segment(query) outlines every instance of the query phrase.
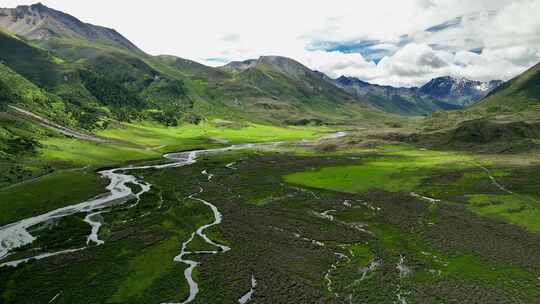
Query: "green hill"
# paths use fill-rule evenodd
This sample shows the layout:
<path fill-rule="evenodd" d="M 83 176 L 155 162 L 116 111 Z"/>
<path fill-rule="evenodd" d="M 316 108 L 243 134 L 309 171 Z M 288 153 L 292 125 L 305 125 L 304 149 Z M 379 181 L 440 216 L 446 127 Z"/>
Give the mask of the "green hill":
<path fill-rule="evenodd" d="M 163 142 L 155 138 L 167 134 L 166 148 L 161 153 L 173 149 L 192 148 L 196 145 L 209 145 L 213 142 L 204 134 L 228 134 L 233 130 L 241 134 L 244 129 L 271 130 L 267 138 L 281 138 L 288 133 L 290 138 L 306 138 L 304 132 L 287 126 L 318 127 L 322 126 L 383 125 L 401 120 L 374 108 L 329 82 L 320 74 L 289 58 L 270 56 L 262 57 L 245 69 L 208 67 L 192 61 L 172 56 L 151 56 L 141 51 L 124 37 L 112 30 L 84 23 L 75 18 L 39 4 L 11 9 L 0 9 L 0 134 L 0 169 L 4 172 L 1 183 L 10 183 L 73 164 L 66 164 L 65 159 L 105 164 L 118 159 L 137 159 L 161 154 L 150 149 L 163 146 Z M 115 142 L 127 147 L 114 147 L 71 141 L 15 110 L 10 105 L 34 113 L 56 124 L 84 134 L 90 133 L 113 137 Z M 191 129 L 200 131 L 188 146 L 182 134 Z M 319 131 L 310 129 L 308 133 L 312 136 Z M 320 128 L 325 133 L 330 129 Z M 277 132 L 281 135 L 272 137 Z"/>
<path fill-rule="evenodd" d="M 489 115 L 496 114 L 500 115 L 505 114 L 515 115 L 517 112 L 527 116 L 530 112 L 539 110 L 540 102 L 540 63 L 539 63 L 522 74 L 506 83 L 483 100 L 471 108 L 471 111 L 479 110 L 483 110 Z"/>
<path fill-rule="evenodd" d="M 423 122 L 423 133 L 429 133 L 416 138 L 431 145 L 480 150 L 491 153 L 516 152 L 540 148 L 540 65 L 539 63 L 522 74 L 504 84 L 485 98 L 473 106 L 462 111 L 450 112 L 437 112 Z"/>
<path fill-rule="evenodd" d="M 449 112 L 439 112 L 435 113 L 424 121 L 423 126 L 425 131 L 449 130 L 457 127 L 464 122 L 475 120 L 494 121 L 499 124 L 519 121 L 534 122 L 538 121 L 540 114 L 540 64 L 538 64 L 504 84 L 474 105 L 461 111 Z"/>

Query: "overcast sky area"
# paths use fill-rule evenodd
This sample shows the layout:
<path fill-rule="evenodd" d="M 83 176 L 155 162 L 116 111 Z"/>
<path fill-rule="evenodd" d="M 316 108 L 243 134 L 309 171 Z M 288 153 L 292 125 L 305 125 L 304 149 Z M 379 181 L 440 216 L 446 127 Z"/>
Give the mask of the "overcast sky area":
<path fill-rule="evenodd" d="M 257 58 L 262 55 L 279 55 L 293 58 L 313 69 L 321 71 L 332 77 L 353 76 L 373 83 L 398 86 L 419 86 L 435 77 L 447 75 L 485 81 L 496 79 L 508 80 L 540 61 L 540 0 L 378 0 L 374 1 L 254 0 L 186 0 L 178 1 L 154 0 L 150 1 L 106 0 L 79 1 L 69 0 L 43 0 L 42 4 L 70 14 L 88 23 L 114 28 L 149 54 L 170 54 L 216 67 L 230 61 Z M 14 7 L 21 4 L 31 4 L 37 1 L 0 1 L 0 7 Z"/>

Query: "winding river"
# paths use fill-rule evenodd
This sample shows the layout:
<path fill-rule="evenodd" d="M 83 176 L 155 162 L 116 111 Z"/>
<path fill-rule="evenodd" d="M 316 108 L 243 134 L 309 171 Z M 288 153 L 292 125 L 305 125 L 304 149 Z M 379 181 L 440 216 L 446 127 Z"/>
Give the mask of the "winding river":
<path fill-rule="evenodd" d="M 159 165 L 137 166 L 130 166 L 106 170 L 97 173 L 110 181 L 106 188 L 107 193 L 86 201 L 54 210 L 43 214 L 25 219 L 0 227 L 0 267 L 9 266 L 16 266 L 31 259 L 42 259 L 57 255 L 66 254 L 86 249 L 87 247 L 78 248 L 49 253 L 44 253 L 31 257 L 2 263 L 1 261 L 11 254 L 16 249 L 30 244 L 36 239 L 29 230 L 34 227 L 47 222 L 80 213 L 86 213 L 84 221 L 92 227 L 91 233 L 87 238 L 87 246 L 92 244 L 103 245 L 104 241 L 99 239 L 98 235 L 102 222 L 101 214 L 108 212 L 111 206 L 126 203 L 130 201 L 136 201 L 127 208 L 136 207 L 142 195 L 151 190 L 151 185 L 147 183 L 137 176 L 128 174 L 130 171 L 150 169 L 161 169 L 181 167 L 196 163 L 198 155 L 205 154 L 222 153 L 228 151 L 255 148 L 273 148 L 283 143 L 281 142 L 273 143 L 245 144 L 234 145 L 224 148 L 172 153 L 163 156 L 171 162 Z M 175 261 L 184 263 L 189 266 L 185 271 L 184 276 L 190 287 L 189 297 L 182 304 L 192 302 L 198 293 L 198 286 L 192 277 L 192 273 L 198 262 L 187 259 L 186 256 L 196 254 L 213 254 L 230 250 L 227 246 L 216 243 L 206 236 L 204 232 L 207 228 L 220 224 L 222 220 L 222 216 L 217 207 L 211 203 L 197 197 L 205 190 L 201 188 L 199 192 L 193 194 L 188 197 L 206 205 L 212 210 L 214 217 L 214 222 L 202 226 L 192 233 L 191 237 L 183 243 L 180 254 L 175 257 Z M 200 236 L 209 244 L 219 249 L 220 251 L 190 252 L 186 249 L 196 235 Z M 339 132 L 322 138 L 326 139 L 334 139 L 345 136 L 345 132 Z M 211 181 L 213 176 L 205 170 L 201 172 Z M 137 185 L 140 190 L 134 192 L 130 185 Z M 243 299 L 248 301 L 251 295 Z M 233 163 L 226 167 L 233 167 Z"/>
<path fill-rule="evenodd" d="M 0 261 L 7 256 L 14 250 L 31 243 L 36 239 L 29 231 L 29 229 L 43 223 L 75 214 L 80 213 L 87 213 L 85 220 L 92 228 L 92 233 L 88 238 L 89 243 L 93 242 L 97 244 L 102 244 L 97 235 L 101 223 L 96 220 L 96 216 L 105 212 L 107 208 L 117 204 L 122 204 L 135 199 L 135 203 L 129 207 L 134 207 L 138 202 L 141 196 L 151 189 L 151 185 L 145 182 L 136 176 L 127 174 L 130 171 L 152 169 L 160 169 L 180 167 L 190 165 L 196 162 L 198 155 L 203 154 L 219 153 L 234 150 L 262 147 L 273 147 L 281 143 L 266 143 L 262 144 L 248 144 L 234 145 L 229 147 L 223 148 L 174 153 L 163 155 L 172 162 L 160 165 L 138 166 L 131 166 L 101 171 L 97 173 L 110 181 L 106 189 L 108 193 L 80 203 L 64 207 L 36 216 L 28 218 L 0 227 Z M 137 185 L 141 189 L 135 194 L 129 184 Z"/>

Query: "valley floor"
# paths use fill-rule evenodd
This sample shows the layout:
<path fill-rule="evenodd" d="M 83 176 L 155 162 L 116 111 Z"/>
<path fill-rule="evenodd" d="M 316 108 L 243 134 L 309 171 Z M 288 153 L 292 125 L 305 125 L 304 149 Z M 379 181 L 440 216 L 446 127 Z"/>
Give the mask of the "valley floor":
<path fill-rule="evenodd" d="M 84 248 L 80 250 L 0 269 L 0 303 L 183 303 L 192 293 L 185 276 L 186 264 L 174 259 L 182 252 L 208 252 L 184 255 L 183 259 L 199 263 L 191 275 L 199 289 L 192 303 L 535 303 L 540 300 L 540 227 L 537 220 L 540 210 L 538 161 L 530 157 L 525 161 L 518 156 L 499 157 L 458 152 L 431 151 L 411 146 L 380 144 L 362 147 L 351 137 L 200 155 L 197 162 L 188 166 L 128 171 L 152 187 L 136 205 L 134 200 L 121 204 L 113 204 L 90 221 L 102 223 L 97 236 L 104 244 L 86 241 L 93 232 L 85 213 L 77 213 L 44 223 L 29 230 L 38 239 L 5 257 L 2 263 L 45 253 Z M 79 202 L 103 191 L 104 181 L 96 177 L 83 165 L 98 154 L 111 161 L 95 161 L 92 165 L 115 163 L 114 153 L 96 154 L 85 143 L 56 138 L 45 144 L 44 154 L 51 159 L 68 159 L 76 170 L 59 171 L 39 179 L 0 190 L 2 200 L 0 226 L 34 215 Z M 176 130 L 157 130 L 150 126 L 129 126 L 103 135 L 119 139 L 134 137 L 137 144 L 148 148 L 130 148 L 146 155 L 137 163 L 156 164 L 165 162 L 156 160 L 165 145 L 180 149 L 225 145 L 223 138 L 230 142 L 296 140 L 318 136 L 316 130 L 301 130 L 294 136 L 243 130 L 225 134 L 207 128 L 181 142 L 172 138 L 162 143 L 153 140 L 155 133 L 174 134 Z M 202 226 L 217 221 L 217 216 L 207 204 L 214 205 L 222 216 L 222 222 L 204 231 L 210 242 L 195 231 Z M 68 145 L 82 145 L 81 154 L 69 153 Z M 135 193 L 141 190 L 140 186 L 129 184 Z M 72 189 L 60 186 L 68 180 Z"/>

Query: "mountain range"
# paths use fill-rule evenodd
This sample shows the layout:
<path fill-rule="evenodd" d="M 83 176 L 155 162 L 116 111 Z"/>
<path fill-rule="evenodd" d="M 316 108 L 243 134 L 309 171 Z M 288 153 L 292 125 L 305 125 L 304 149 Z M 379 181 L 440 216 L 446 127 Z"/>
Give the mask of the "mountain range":
<path fill-rule="evenodd" d="M 405 88 L 398 88 L 390 86 L 382 86 L 368 83 L 353 77 L 341 76 L 334 81 L 337 85 L 351 93 L 355 94 L 359 97 L 368 100 L 377 107 L 388 112 L 406 115 L 430 114 L 439 110 L 455 110 L 464 108 L 480 100 L 502 84 L 504 82 L 498 80 L 487 82 L 475 81 L 463 78 L 445 77 L 441 77 L 433 79 L 421 87 Z"/>
<path fill-rule="evenodd" d="M 0 27 L 4 29 L 0 58 L 5 66 L 34 84 L 59 98 L 75 119 L 79 127 L 92 128 L 101 126 L 103 118 L 128 119 L 150 118 L 174 125 L 178 120 L 196 121 L 204 117 L 214 116 L 291 124 L 321 124 L 344 123 L 351 120 L 385 116 L 385 113 L 412 115 L 426 115 L 438 110 L 450 110 L 459 109 L 476 101 L 500 82 L 488 84 L 450 78 L 436 79 L 419 89 L 396 88 L 373 85 L 357 79 L 344 77 L 334 80 L 319 72 L 311 70 L 293 59 L 276 56 L 267 56 L 242 62 L 232 62 L 220 68 L 207 67 L 192 61 L 172 56 L 149 56 L 115 30 L 85 23 L 72 16 L 38 4 L 11 9 L 0 9 Z"/>

